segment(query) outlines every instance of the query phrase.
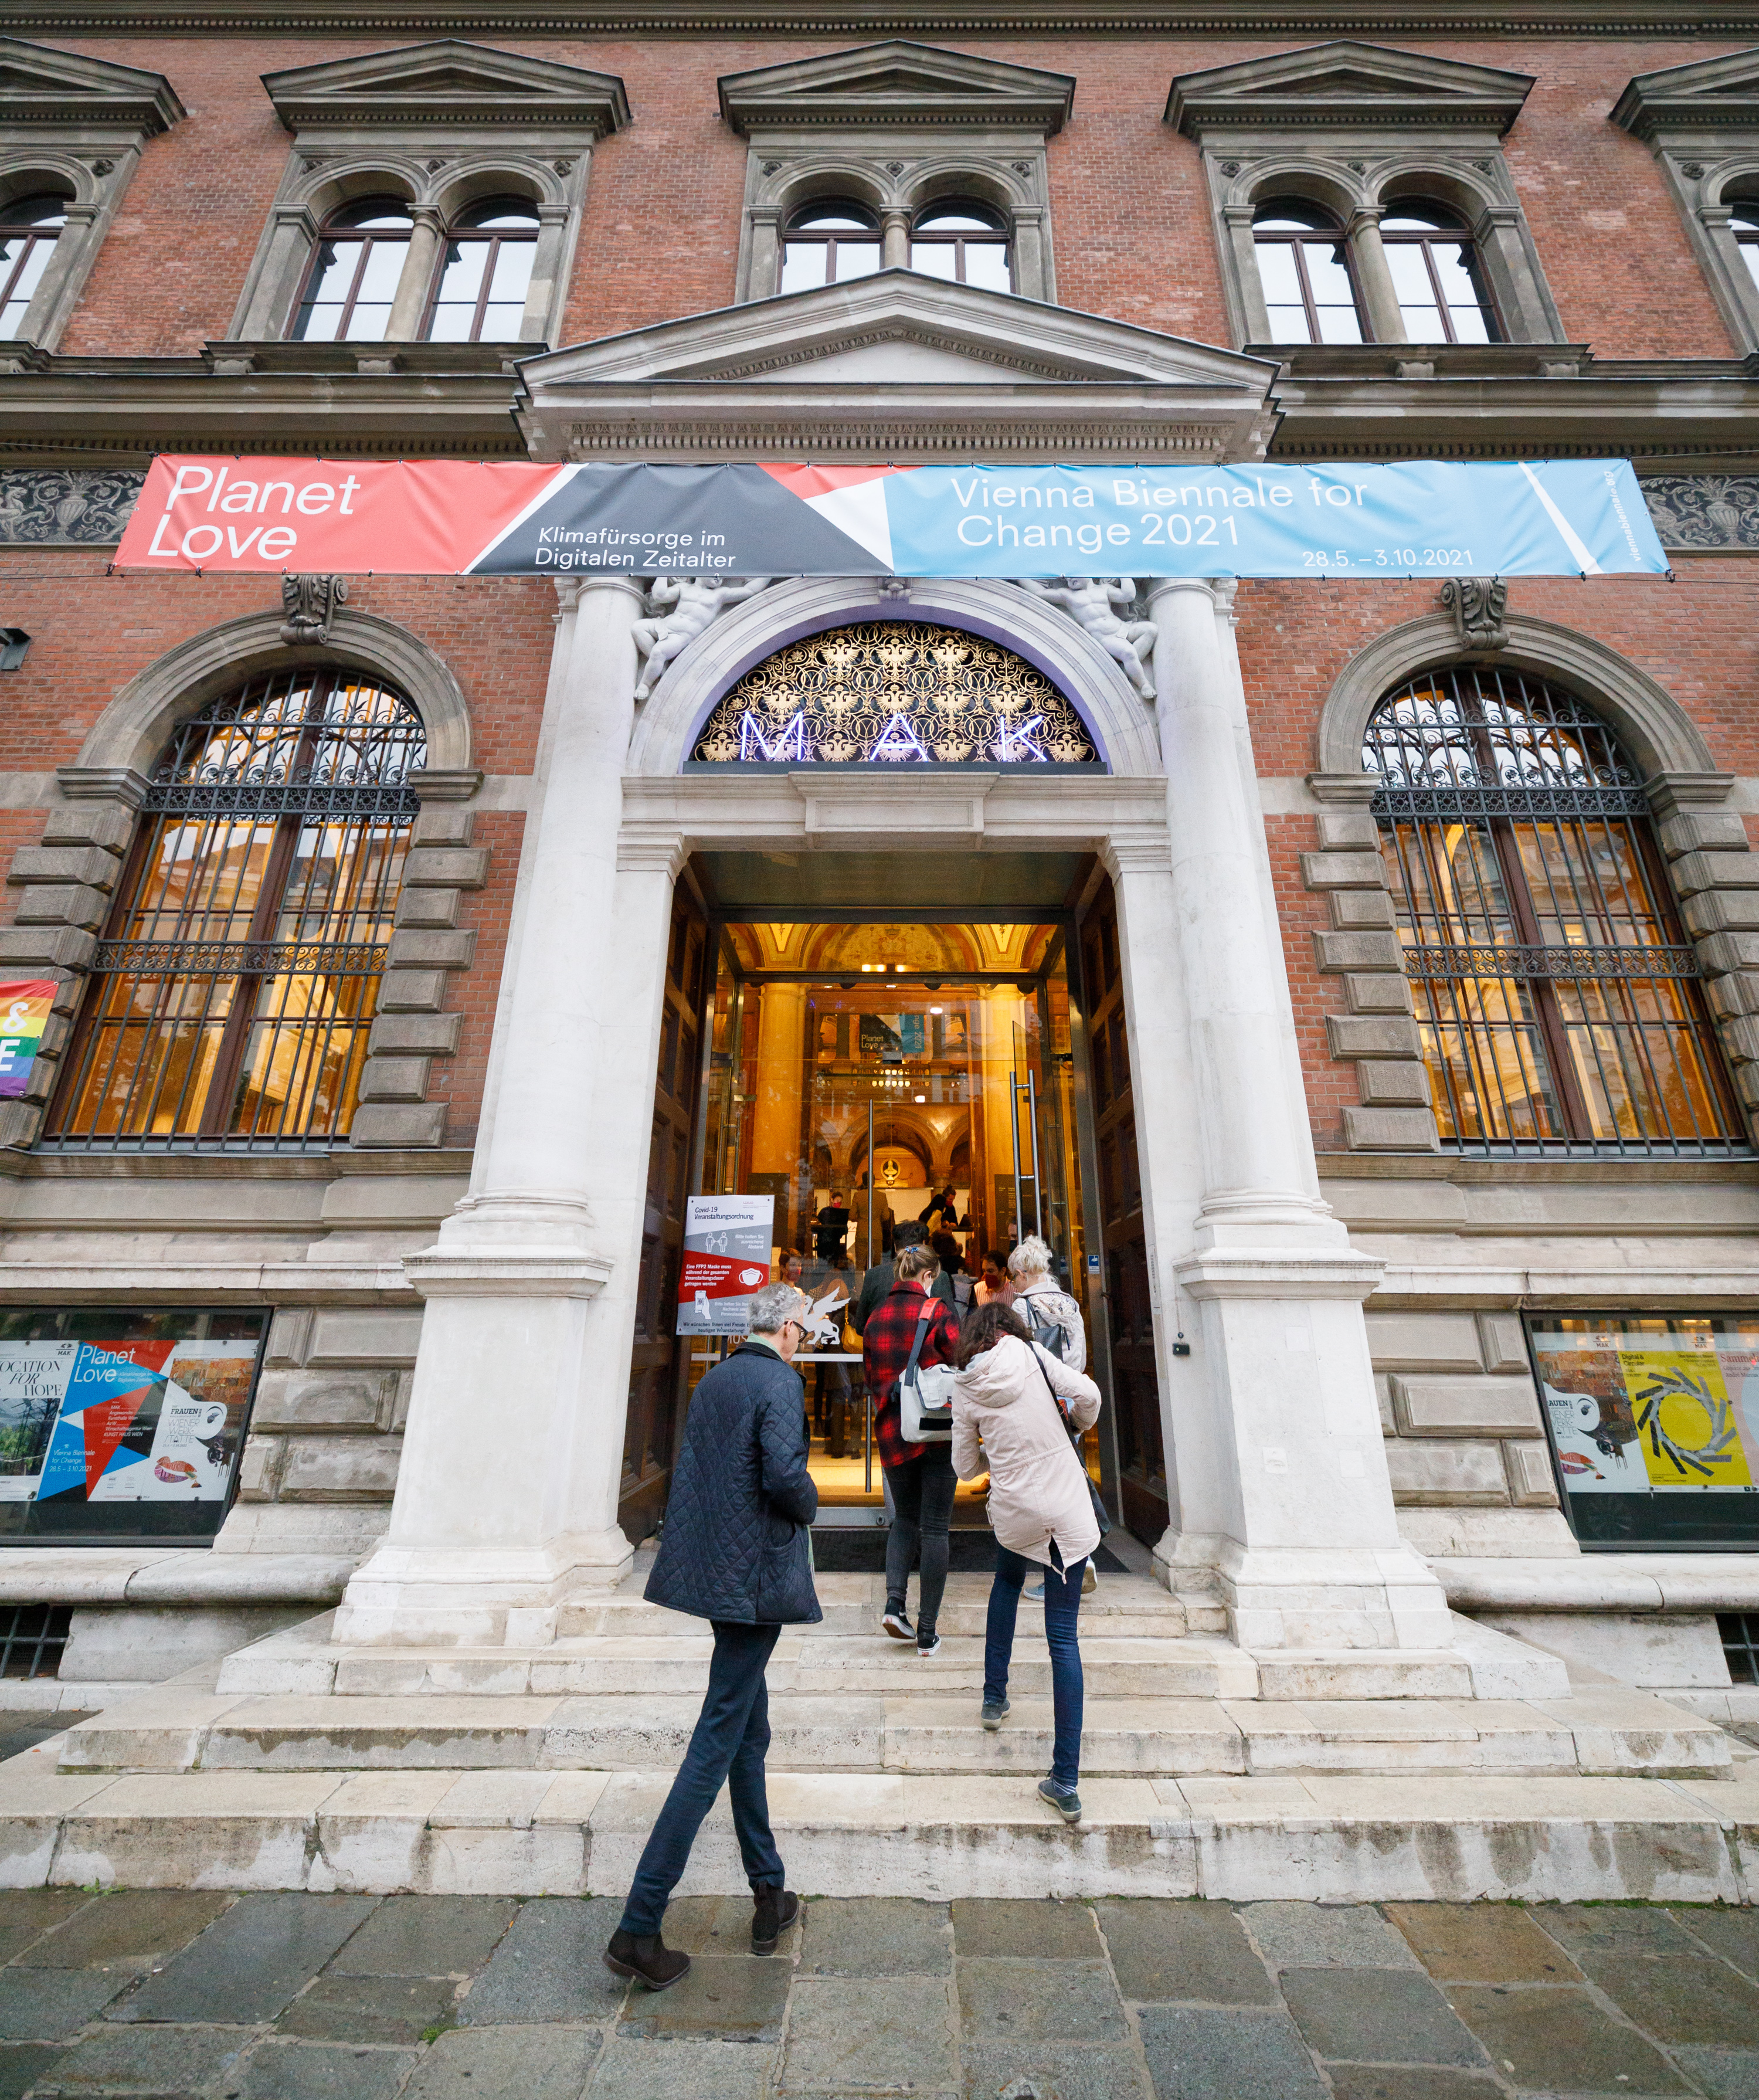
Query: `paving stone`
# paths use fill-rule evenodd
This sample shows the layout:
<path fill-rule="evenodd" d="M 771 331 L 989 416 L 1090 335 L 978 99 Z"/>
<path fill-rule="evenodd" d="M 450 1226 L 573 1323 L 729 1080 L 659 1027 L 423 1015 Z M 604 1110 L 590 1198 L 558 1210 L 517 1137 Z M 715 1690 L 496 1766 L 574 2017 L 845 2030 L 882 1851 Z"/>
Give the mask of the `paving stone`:
<path fill-rule="evenodd" d="M 967 2045 L 963 2052 L 965 2100 L 999 2100 L 1004 2095 L 1023 2100 L 1022 2086 L 1046 2100 L 1146 2100 L 1149 2089 L 1135 2049 L 1110 2045 L 1034 2043 L 1019 2045 L 990 2041 Z"/>
<path fill-rule="evenodd" d="M 1711 2100 L 1759 2100 L 1759 2048 L 1724 2049 L 1689 2046 L 1676 2048 L 1673 2052 L 1679 2066 Z"/>
<path fill-rule="evenodd" d="M 149 1890 L 117 1891 L 94 1899 L 68 1921 L 17 1957 L 20 1966 L 69 1969 L 99 1969 L 142 1972 L 183 1948 L 223 1913 L 231 1899 L 223 1892 Z"/>
<path fill-rule="evenodd" d="M 693 2036 L 752 2041 L 772 2041 L 778 2040 L 793 1973 L 791 1963 L 745 1955 L 694 1957 L 692 1970 L 681 1981 L 660 1993 L 647 1992 L 639 1984 L 630 1987 L 619 2033 L 638 2039 Z"/>
<path fill-rule="evenodd" d="M 204 2093 L 231 2066 L 253 2037 L 249 2028 L 162 2025 L 133 2028 L 107 2025 L 68 2050 L 38 2089 L 44 2093 L 73 2097 L 97 2093 L 137 2093 L 152 2095 L 154 2100 L 180 2100 Z"/>
<path fill-rule="evenodd" d="M 1541 1906 L 1532 1915 L 1578 1962 L 1583 1956 L 1602 1953 L 1625 1956 L 1691 1955 L 1698 1951 L 1687 1932 L 1662 1909 L 1593 1904 Z"/>
<path fill-rule="evenodd" d="M 460 2025 L 479 2027 L 604 2020 L 614 2015 L 628 1987 L 603 1965 L 602 1953 L 622 1914 L 620 1899 L 536 1898 L 526 1902 L 458 2009 Z"/>
<path fill-rule="evenodd" d="M 713 2040 L 637 2040 L 617 2035 L 606 2042 L 591 2089 L 591 2100 L 768 2100 L 775 2052 L 764 2045 Z"/>
<path fill-rule="evenodd" d="M 753 1905 L 749 1893 L 674 1899 L 666 1909 L 663 1930 L 667 1944 L 694 1956 L 702 1953 L 721 1956 L 750 1955 Z M 775 1957 L 792 1960 L 800 1927 L 797 1922 L 779 1939 Z"/>
<path fill-rule="evenodd" d="M 895 1897 L 817 1900 L 805 1906 L 800 1973 L 804 1975 L 882 1976 L 945 1975 L 951 1970 L 953 1947 L 948 1906 Z"/>
<path fill-rule="evenodd" d="M 1270 1901 L 1245 1905 L 1240 1913 L 1249 1933 L 1267 1959 L 1276 1968 L 1355 1967 L 1417 1969 L 1421 1965 L 1406 1940 L 1370 1905 L 1321 1906 L 1308 1903 Z"/>
<path fill-rule="evenodd" d="M 1285 2004 L 1309 2045 L 1321 2059 L 1387 2063 L 1400 2062 L 1478 2067 L 1483 2064 L 1483 2052 L 1431 1980 L 1420 1974 L 1386 1970 L 1322 1969 L 1285 1970 L 1281 1981 Z"/>
<path fill-rule="evenodd" d="M 1332 2064 L 1326 2066 L 1335 2100 L 1499 2100 L 1506 2089 L 1488 2076 L 1431 2067 L 1389 2067 L 1373 2065 Z"/>
<path fill-rule="evenodd" d="M 1582 1966 L 1589 1976 L 1633 2022 L 1663 2042 L 1713 2045 L 1739 2045 L 1759 2041 L 1759 1987 L 1712 1957 L 1695 1956 L 1659 1957 L 1582 1957 Z"/>
<path fill-rule="evenodd" d="M 960 2008 L 967 2034 L 1013 2040 L 1122 2040 L 1128 2032 L 1115 1984 L 1103 1963 L 1069 1962 L 1028 1965 L 999 1961 L 962 1961 L 957 1965 Z"/>
<path fill-rule="evenodd" d="M 1414 1903 L 1386 1904 L 1385 1912 L 1413 1948 L 1423 1966 L 1439 1981 L 1480 1983 L 1574 1983 L 1580 1974 L 1554 1940 L 1521 1910 L 1506 1904 Z"/>
<path fill-rule="evenodd" d="M 253 2049 L 225 2089 L 241 2100 L 390 2100 L 417 2059 L 414 2050 L 376 2049 L 270 2040 Z"/>
<path fill-rule="evenodd" d="M 133 2021 L 249 2023 L 272 2019 L 370 1913 L 379 1899 L 373 1895 L 253 1893 L 242 1897 L 203 1935 L 113 2010 L 112 2018 Z"/>
<path fill-rule="evenodd" d="M 13 1970 L 0 1971 L 0 2040 L 59 2041 L 73 2036 L 129 1984 L 129 1975 L 121 1973 L 62 1972 Z"/>
<path fill-rule="evenodd" d="M 487 1961 L 518 1914 L 521 1906 L 513 1899 L 489 1896 L 399 1896 L 388 1897 L 329 1962 L 327 1973 L 334 1975 L 428 1977 L 470 1975 Z"/>
<path fill-rule="evenodd" d="M 1149 2006 L 1140 2016 L 1141 2038 L 1157 2100 L 1326 2100 L 1325 2087 L 1294 2024 L 1282 2011 Z"/>
<path fill-rule="evenodd" d="M 1671 1912 L 1672 1919 L 1700 1943 L 1756 1980 L 1759 1980 L 1759 1910 L 1706 1906 Z"/>
<path fill-rule="evenodd" d="M 957 2080 L 948 1988 L 939 1978 L 804 1979 L 795 1988 L 790 2011 L 782 2089 L 844 2092 L 933 2089 L 951 2086 Z"/>
<path fill-rule="evenodd" d="M 602 2040 L 597 2031 L 530 2027 L 450 2032 L 443 2035 L 421 2060 L 403 2092 L 403 2100 L 579 2100 Z"/>
<path fill-rule="evenodd" d="M 960 1958 L 1009 1957 L 1084 1961 L 1101 1958 L 1093 1913 L 1087 1905 L 1043 1899 L 959 1899 L 950 1905 L 956 1951 Z"/>
<path fill-rule="evenodd" d="M 381 2044 L 417 2043 L 429 2027 L 452 2023 L 456 2010 L 456 1984 L 452 1978 L 395 1977 L 338 1977 L 322 1976 L 289 2005 L 276 2024 L 280 2033 L 317 2040 Z"/>
<path fill-rule="evenodd" d="M 71 1889 L 37 1889 L 0 1892 L 0 1963 L 10 1961 L 36 1940 L 94 1899 L 84 1890 Z"/>
<path fill-rule="evenodd" d="M 1096 1910 L 1122 1993 L 1131 2002 L 1169 2001 L 1217 2004 L 1275 2005 L 1276 1988 L 1231 1906 L 1218 1902 L 1135 1899 L 1100 1902 Z"/>
<path fill-rule="evenodd" d="M 60 2049 L 34 2044 L 0 2045 L 0 2100 L 20 2100 L 28 2089 L 46 2076 L 64 2053 Z"/>
<path fill-rule="evenodd" d="M 1650 2041 L 1612 2019 L 1585 1989 L 1456 1984 L 1445 1991 L 1449 2003 L 1483 2045 L 1495 2069 L 1523 2089 L 1618 2093 L 1629 2096 L 1673 2094 L 1690 2089 Z"/>

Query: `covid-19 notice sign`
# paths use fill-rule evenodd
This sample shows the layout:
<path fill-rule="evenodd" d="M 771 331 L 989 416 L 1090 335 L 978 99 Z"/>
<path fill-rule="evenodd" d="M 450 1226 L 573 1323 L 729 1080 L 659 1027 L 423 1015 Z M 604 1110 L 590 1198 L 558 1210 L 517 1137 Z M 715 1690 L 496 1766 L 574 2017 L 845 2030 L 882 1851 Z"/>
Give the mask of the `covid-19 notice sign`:
<path fill-rule="evenodd" d="M 687 1199 L 686 1236 L 681 1269 L 676 1332 L 680 1335 L 744 1335 L 749 1330 L 751 1299 L 769 1282 L 774 1201 L 773 1195 L 700 1195 Z"/>

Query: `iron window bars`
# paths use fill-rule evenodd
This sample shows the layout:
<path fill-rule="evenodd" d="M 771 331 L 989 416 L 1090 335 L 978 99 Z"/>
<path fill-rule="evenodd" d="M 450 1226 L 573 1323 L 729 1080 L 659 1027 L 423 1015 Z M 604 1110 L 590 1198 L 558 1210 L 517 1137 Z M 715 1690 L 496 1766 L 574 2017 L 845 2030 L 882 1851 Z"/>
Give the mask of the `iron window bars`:
<path fill-rule="evenodd" d="M 9 1613 L 0 1614 L 0 1678 L 30 1679 L 56 1678 L 70 1630 L 73 1606 L 29 1603 L 11 1608 Z"/>
<path fill-rule="evenodd" d="M 1497 668 L 1459 667 L 1422 673 L 1378 706 L 1366 730 L 1363 765 L 1382 783 L 1373 801 L 1441 1137 L 1446 1145 L 1484 1154 L 1717 1155 L 1744 1148 L 1744 1136 L 1699 989 L 1698 959 L 1676 924 L 1642 791 L 1610 731 L 1575 695 L 1536 678 Z"/>
<path fill-rule="evenodd" d="M 119 889 L 119 905 L 92 964 L 93 980 L 42 1143 L 57 1149 L 108 1151 L 226 1145 L 271 1151 L 324 1147 L 345 1138 L 351 1119 L 417 802 L 409 782 L 424 761 L 425 736 L 416 712 L 396 693 L 341 672 L 281 671 L 211 705 L 181 728 L 146 797 L 144 820 Z"/>

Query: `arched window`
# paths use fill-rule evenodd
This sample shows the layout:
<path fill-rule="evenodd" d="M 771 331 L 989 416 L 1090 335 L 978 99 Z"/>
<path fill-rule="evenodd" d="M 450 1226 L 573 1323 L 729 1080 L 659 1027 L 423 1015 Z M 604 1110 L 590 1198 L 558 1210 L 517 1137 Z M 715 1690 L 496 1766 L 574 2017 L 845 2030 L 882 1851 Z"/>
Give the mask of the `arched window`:
<path fill-rule="evenodd" d="M 928 205 L 917 214 L 910 234 L 910 267 L 923 274 L 1003 292 L 1012 291 L 1008 227 L 1003 214 L 986 205 L 968 200 L 942 201 Z"/>
<path fill-rule="evenodd" d="M 1482 1150 L 1715 1153 L 1743 1145 L 1743 1132 L 1699 989 L 1698 959 L 1677 922 L 1641 786 L 1611 732 L 1575 695 L 1534 677 L 1492 668 L 1451 668 L 1420 674 L 1378 705 L 1367 727 L 1363 765 L 1382 783 L 1373 801 L 1443 1140 Z"/>
<path fill-rule="evenodd" d="M 66 223 L 67 199 L 56 195 L 38 194 L 16 199 L 0 208 L 0 339 L 14 339 L 20 333 L 29 307 L 52 256 L 55 240 Z"/>
<path fill-rule="evenodd" d="M 1380 232 L 1404 326 L 1404 340 L 1413 342 L 1486 342 L 1501 339 L 1494 305 L 1473 240 L 1462 220 L 1448 208 L 1425 201 L 1409 200 L 1388 205 L 1380 223 Z"/>
<path fill-rule="evenodd" d="M 536 208 L 527 200 L 505 196 L 478 203 L 460 214 L 452 225 L 435 285 L 424 333 L 426 340 L 449 342 L 514 342 L 518 339 L 535 256 L 539 221 Z"/>
<path fill-rule="evenodd" d="M 332 214 L 316 247 L 292 332 L 293 339 L 320 342 L 384 340 L 414 223 L 408 205 L 393 196 L 357 200 Z"/>
<path fill-rule="evenodd" d="M 877 273 L 881 266 L 881 236 L 877 215 L 864 205 L 846 198 L 810 201 L 791 214 L 783 240 L 780 291 L 785 293 Z"/>
<path fill-rule="evenodd" d="M 1270 341 L 1280 343 L 1360 343 L 1366 337 L 1347 242 L 1335 218 L 1321 207 L 1286 197 L 1261 206 L 1254 214 L 1254 236 L 1260 279 L 1270 323 Z"/>
<path fill-rule="evenodd" d="M 1741 199 L 1730 203 L 1730 229 L 1748 272 L 1756 285 L 1759 285 L 1759 202 Z"/>
<path fill-rule="evenodd" d="M 44 1141 L 87 1150 L 231 1140 L 262 1149 L 322 1146 L 346 1136 L 352 1116 L 416 805 L 410 780 L 425 761 L 425 732 L 413 708 L 395 691 L 342 670 L 278 672 L 208 706 L 180 729 L 148 793 L 144 813 Z"/>

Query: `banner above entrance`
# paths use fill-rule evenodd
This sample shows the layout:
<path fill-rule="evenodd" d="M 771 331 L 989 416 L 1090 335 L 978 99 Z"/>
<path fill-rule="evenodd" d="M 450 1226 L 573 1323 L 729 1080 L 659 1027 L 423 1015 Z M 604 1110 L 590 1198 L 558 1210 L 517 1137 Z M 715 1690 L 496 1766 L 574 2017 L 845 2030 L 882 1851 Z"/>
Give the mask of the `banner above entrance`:
<path fill-rule="evenodd" d="M 119 566 L 196 571 L 588 576 L 608 572 L 725 580 L 753 575 L 1020 578 L 1105 570 L 1148 577 L 1662 573 L 1669 565 L 1627 461 L 1189 468 L 578 465 L 451 461 L 371 463 L 161 456 L 154 463 L 118 549 Z"/>

